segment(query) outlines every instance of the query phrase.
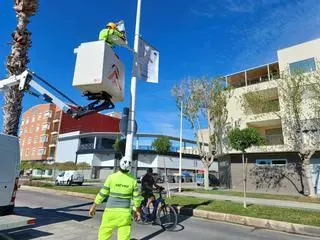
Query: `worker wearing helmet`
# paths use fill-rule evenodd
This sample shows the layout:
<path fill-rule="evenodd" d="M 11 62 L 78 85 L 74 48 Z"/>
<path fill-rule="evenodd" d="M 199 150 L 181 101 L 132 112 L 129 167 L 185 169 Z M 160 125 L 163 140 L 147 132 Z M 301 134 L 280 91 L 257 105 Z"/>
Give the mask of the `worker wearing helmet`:
<path fill-rule="evenodd" d="M 125 40 L 125 37 L 123 33 L 119 31 L 118 32 L 117 26 L 115 23 L 111 22 L 109 22 L 106 27 L 105 29 L 101 30 L 99 36 L 99 40 L 102 40 L 108 43 L 109 47 L 113 47 L 116 43 L 115 40 L 116 38 L 120 38 L 123 40 Z"/>
<path fill-rule="evenodd" d="M 117 172 L 108 176 L 103 186 L 97 195 L 93 204 L 89 212 L 89 216 L 94 216 L 96 212 L 96 206 L 106 201 L 106 207 L 103 214 L 101 226 L 100 225 L 98 240 L 107 240 L 111 239 L 113 229 L 118 228 L 118 240 L 130 240 L 131 230 L 131 201 L 133 204 L 133 209 L 135 213 L 135 217 L 138 221 L 140 218 L 140 207 L 142 200 L 136 179 L 128 172 L 131 168 L 131 160 L 124 157 L 120 160 L 120 170 Z"/>

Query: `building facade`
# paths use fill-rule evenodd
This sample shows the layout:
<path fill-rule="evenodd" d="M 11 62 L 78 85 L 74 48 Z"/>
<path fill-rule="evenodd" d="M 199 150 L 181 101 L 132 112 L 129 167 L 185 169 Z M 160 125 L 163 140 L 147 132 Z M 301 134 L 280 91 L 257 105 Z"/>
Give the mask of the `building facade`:
<path fill-rule="evenodd" d="M 19 137 L 20 135 L 21 159 L 23 160 L 32 161 L 30 160 L 49 161 L 54 160 L 56 143 L 60 127 L 61 117 L 61 112 L 55 105 L 51 104 L 43 104 L 32 107 L 23 114 L 21 123 Z"/>
<path fill-rule="evenodd" d="M 120 119 L 102 114 L 96 113 L 85 116 L 79 119 L 75 119 L 63 112 L 53 104 L 40 104 L 29 109 L 23 114 L 20 129 L 21 160 L 30 161 L 52 161 L 56 160 L 56 154 L 57 140 L 60 134 L 70 133 L 68 132 L 78 131 L 82 133 L 91 132 L 119 132 L 119 123 Z"/>
<path fill-rule="evenodd" d="M 112 147 L 115 141 L 120 135 L 119 133 L 101 132 L 81 133 L 78 131 L 59 135 L 57 153 L 57 162 L 65 162 L 70 161 L 79 163 L 84 162 L 88 163 L 92 168 L 88 177 L 86 178 L 103 179 L 114 171 L 118 163 L 117 159 L 119 158 Z M 170 176 L 177 176 L 179 171 L 179 149 L 177 146 L 180 138 L 168 136 L 173 145 L 170 152 L 166 155 L 158 155 L 153 149 L 151 145 L 153 139 L 163 136 L 158 134 L 142 134 L 137 133 L 135 137 L 134 146 L 134 167 L 133 171 L 137 176 L 141 176 L 145 174 L 147 168 L 154 168 L 152 169 L 163 177 L 165 172 Z M 198 170 L 203 170 L 203 164 L 197 154 L 185 154 L 184 152 L 182 160 L 182 167 L 183 171 L 187 171 L 193 177 Z M 196 144 L 194 140 L 183 139 L 183 149 L 187 149 Z M 218 172 L 218 164 L 216 161 L 210 168 L 211 172 Z"/>
<path fill-rule="evenodd" d="M 320 39 L 307 42 L 277 51 L 278 61 L 227 75 L 225 78 L 228 85 L 232 87 L 231 96 L 228 102 L 227 107 L 229 115 L 226 126 L 229 126 L 229 130 L 235 127 L 242 129 L 247 127 L 257 129 L 261 136 L 265 137 L 266 143 L 264 146 L 248 148 L 249 174 L 248 187 L 249 191 L 262 191 L 288 193 L 298 193 L 304 186 L 308 186 L 304 175 L 301 179 L 297 170 L 287 168 L 291 164 L 295 166 L 301 165 L 299 158 L 293 133 L 298 130 L 291 123 L 293 118 L 288 111 L 286 101 L 285 92 L 281 86 L 284 86 L 285 78 L 280 77 L 286 74 L 291 74 L 297 71 L 312 75 L 317 69 L 318 62 L 320 58 Z M 240 153 L 230 148 L 227 139 L 227 129 L 224 135 L 225 142 L 223 152 L 227 154 L 220 158 L 219 172 L 225 187 L 240 190 L 242 189 L 242 166 Z M 307 89 L 302 96 L 301 113 L 301 121 L 308 123 L 303 125 L 301 131 L 304 132 L 314 131 L 314 134 L 305 134 L 303 140 L 305 144 L 315 144 L 320 141 L 318 121 L 319 117 L 315 115 L 312 107 L 312 100 Z M 285 168 L 286 176 L 274 186 L 274 181 L 277 176 L 273 174 L 273 179 L 270 179 L 270 184 L 257 184 L 257 177 L 253 171 L 254 170 L 260 171 L 258 167 L 264 167 L 268 166 L 279 169 Z M 313 187 L 318 189 L 320 195 L 320 183 L 319 179 L 320 159 L 316 152 L 311 161 L 311 167 L 313 170 Z M 268 102 L 268 108 L 256 103 L 257 99 L 261 99 Z M 306 88 L 310 87 L 309 83 L 305 83 Z"/>

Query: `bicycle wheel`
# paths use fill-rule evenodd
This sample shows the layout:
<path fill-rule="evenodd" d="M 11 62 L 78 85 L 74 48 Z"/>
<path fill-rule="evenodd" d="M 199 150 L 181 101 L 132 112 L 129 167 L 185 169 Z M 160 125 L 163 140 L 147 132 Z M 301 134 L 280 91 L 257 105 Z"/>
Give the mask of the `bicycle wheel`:
<path fill-rule="evenodd" d="M 157 217 L 160 223 L 160 224 L 164 229 L 169 231 L 174 230 L 177 224 L 178 219 L 177 218 L 177 214 L 175 210 L 172 206 L 168 205 L 164 205 L 159 208 L 157 213 Z"/>

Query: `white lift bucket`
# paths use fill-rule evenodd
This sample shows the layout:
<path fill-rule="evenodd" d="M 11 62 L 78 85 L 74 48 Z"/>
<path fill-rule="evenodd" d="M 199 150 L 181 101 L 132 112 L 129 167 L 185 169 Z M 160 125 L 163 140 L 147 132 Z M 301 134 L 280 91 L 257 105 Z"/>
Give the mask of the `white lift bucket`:
<path fill-rule="evenodd" d="M 95 41 L 91 42 L 83 43 L 74 51 L 77 55 L 75 68 L 73 82 L 73 86 L 77 88 L 83 92 L 87 91 L 93 93 L 107 92 L 108 94 L 112 96 L 112 102 L 124 101 L 124 66 L 111 48 L 103 41 Z"/>

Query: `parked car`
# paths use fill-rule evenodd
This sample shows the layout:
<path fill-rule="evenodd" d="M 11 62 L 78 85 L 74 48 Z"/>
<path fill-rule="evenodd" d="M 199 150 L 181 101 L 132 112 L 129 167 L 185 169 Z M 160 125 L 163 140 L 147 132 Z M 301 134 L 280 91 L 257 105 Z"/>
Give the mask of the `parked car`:
<path fill-rule="evenodd" d="M 55 185 L 62 185 L 64 184 L 69 185 L 76 184 L 80 186 L 83 184 L 84 180 L 84 176 L 83 174 L 76 171 L 71 170 L 69 171 L 64 171 L 60 173 L 57 177 L 55 181 Z"/>
<path fill-rule="evenodd" d="M 219 184 L 219 179 L 215 178 L 217 177 L 212 174 L 209 174 L 209 186 L 213 186 L 214 187 L 219 186 L 220 182 Z M 197 174 L 196 182 L 197 186 L 204 186 L 204 178 L 203 174 Z"/>

